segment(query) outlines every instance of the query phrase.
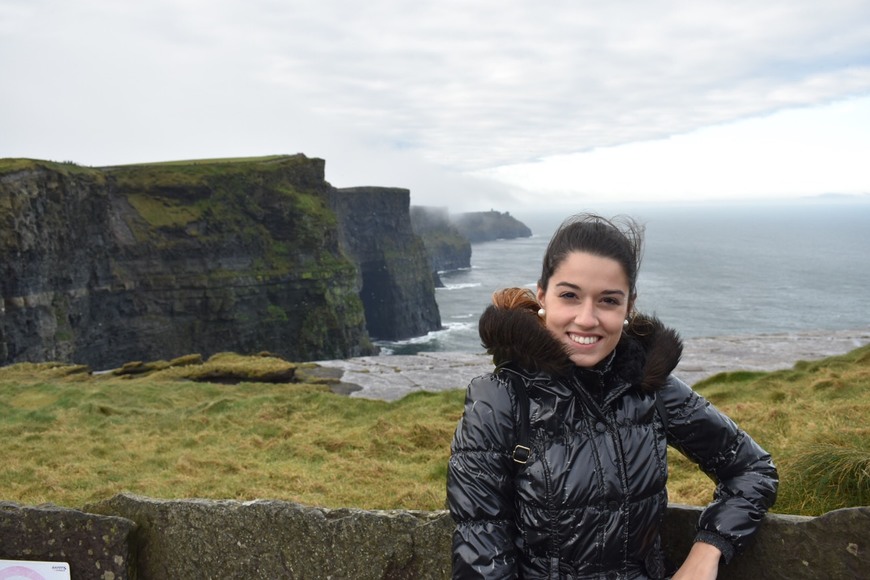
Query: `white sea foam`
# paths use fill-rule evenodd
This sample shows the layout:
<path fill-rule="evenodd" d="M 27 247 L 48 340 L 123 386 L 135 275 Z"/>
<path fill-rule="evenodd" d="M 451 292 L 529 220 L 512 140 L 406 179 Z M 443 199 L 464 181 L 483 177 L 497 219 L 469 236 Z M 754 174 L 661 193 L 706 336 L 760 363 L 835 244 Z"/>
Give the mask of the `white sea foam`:
<path fill-rule="evenodd" d="M 440 270 L 436 272 L 439 276 L 441 275 L 450 273 L 455 272 L 459 272 L 468 271 L 473 269 L 473 264 L 472 266 L 463 268 L 460 268 L 452 270 Z"/>
<path fill-rule="evenodd" d="M 432 331 L 423 336 L 415 337 L 399 341 L 376 341 L 375 343 L 381 350 L 381 354 L 412 354 L 418 352 L 460 350 L 454 347 L 457 343 L 457 337 L 460 344 L 466 343 L 466 337 L 477 334 L 477 323 L 476 318 L 471 322 L 442 322 L 442 330 Z"/>
<path fill-rule="evenodd" d="M 476 288 L 481 286 L 481 283 L 459 283 L 457 284 L 446 284 L 440 289 L 447 290 L 461 290 L 471 288 Z"/>

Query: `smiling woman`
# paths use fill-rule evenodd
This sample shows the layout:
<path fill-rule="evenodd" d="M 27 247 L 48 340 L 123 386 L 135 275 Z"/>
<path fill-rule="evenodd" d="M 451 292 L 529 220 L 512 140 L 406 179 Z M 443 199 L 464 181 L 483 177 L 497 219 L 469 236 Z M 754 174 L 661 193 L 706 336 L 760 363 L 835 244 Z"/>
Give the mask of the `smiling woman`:
<path fill-rule="evenodd" d="M 633 311 L 641 250 L 641 228 L 628 218 L 616 223 L 594 215 L 582 215 L 565 221 L 548 244 L 536 295 L 526 287 L 497 291 L 480 320 L 481 340 L 497 366 L 494 372 L 473 379 L 467 390 L 465 410 L 454 435 L 448 472 L 448 505 L 456 523 L 453 561 L 455 578 L 560 578 L 599 577 L 699 579 L 716 579 L 720 559 L 727 561 L 746 547 L 776 496 L 778 477 L 769 454 L 729 419 L 672 374 L 683 348 L 677 334 L 654 318 Z M 676 573 L 664 562 L 659 534 L 667 499 L 668 444 L 680 450 L 718 483 L 713 499 L 700 518 L 694 546 Z"/>

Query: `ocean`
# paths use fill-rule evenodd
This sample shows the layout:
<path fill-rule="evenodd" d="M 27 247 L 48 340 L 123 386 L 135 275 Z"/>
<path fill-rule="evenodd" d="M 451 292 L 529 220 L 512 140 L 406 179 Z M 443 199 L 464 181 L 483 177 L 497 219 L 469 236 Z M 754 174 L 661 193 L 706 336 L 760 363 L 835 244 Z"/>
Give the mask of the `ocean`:
<path fill-rule="evenodd" d="M 638 283 L 638 310 L 656 315 L 685 338 L 781 334 L 809 331 L 864 329 L 870 327 L 870 201 L 817 200 L 802 202 L 676 204 L 597 208 L 591 210 L 608 217 L 626 213 L 645 225 L 645 250 Z M 542 257 L 551 234 L 566 215 L 514 212 L 514 216 L 532 229 L 533 237 L 488 242 L 472 245 L 471 268 L 439 274 L 445 287 L 435 291 L 444 329 L 405 341 L 378 343 L 384 354 L 411 354 L 436 351 L 482 353 L 477 332 L 477 321 L 495 289 L 510 286 L 534 287 L 540 273 Z"/>

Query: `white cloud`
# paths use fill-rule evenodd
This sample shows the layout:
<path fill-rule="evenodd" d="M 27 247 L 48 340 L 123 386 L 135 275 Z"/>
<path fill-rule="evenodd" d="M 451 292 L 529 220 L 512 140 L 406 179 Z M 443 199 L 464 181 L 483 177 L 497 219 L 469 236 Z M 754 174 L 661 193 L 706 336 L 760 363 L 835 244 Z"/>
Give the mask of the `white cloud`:
<path fill-rule="evenodd" d="M 647 201 L 743 198 L 748 199 L 810 196 L 827 193 L 850 194 L 870 194 L 870 178 L 866 171 L 866 161 L 870 156 L 870 96 L 818 107 L 788 110 L 765 117 L 711 127 L 665 139 L 639 142 L 574 154 L 551 157 L 535 163 L 510 165 L 480 172 L 481 176 L 496 179 L 526 190 L 525 200 L 529 203 L 544 196 L 556 204 L 576 205 L 578 199 L 601 201 L 632 200 Z"/>
<path fill-rule="evenodd" d="M 507 190 L 479 176 L 485 174 L 511 175 L 520 170 L 492 169 L 586 152 L 603 164 L 610 149 L 646 153 L 647 143 L 690 133 L 791 108 L 815 106 L 870 93 L 870 4 L 855 0 L 806 0 L 689 2 L 685 0 L 517 2 L 443 0 L 439 2 L 321 0 L 317 2 L 265 0 L 144 0 L 134 3 L 109 0 L 0 0 L 0 155 L 70 160 L 95 165 L 170 159 L 302 152 L 327 159 L 328 177 L 340 185 L 375 184 L 411 187 L 416 202 L 443 202 L 453 196 L 469 205 L 476 194 L 487 207 Z M 510 195 L 519 196 L 518 187 L 541 192 L 540 183 L 515 182 Z M 650 168 L 647 173 L 657 182 L 668 176 Z M 736 150 L 722 146 L 721 155 L 738 155 Z"/>

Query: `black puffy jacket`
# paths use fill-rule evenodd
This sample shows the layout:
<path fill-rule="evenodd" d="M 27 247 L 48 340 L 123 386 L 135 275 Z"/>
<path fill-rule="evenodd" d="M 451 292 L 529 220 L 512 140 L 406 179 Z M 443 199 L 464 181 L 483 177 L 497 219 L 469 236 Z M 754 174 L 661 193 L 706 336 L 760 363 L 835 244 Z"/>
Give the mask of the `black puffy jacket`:
<path fill-rule="evenodd" d="M 685 384 L 671 375 L 683 348 L 676 334 L 649 317 L 636 319 L 611 356 L 593 369 L 574 368 L 560 347 L 531 312 L 488 309 L 481 319 L 481 336 L 497 367 L 494 372 L 473 379 L 468 388 L 464 413 L 456 429 L 448 471 L 448 505 L 456 524 L 453 541 L 453 578 L 535 578 L 586 579 L 658 577 L 663 573 L 659 531 L 667 503 L 667 444 L 672 445 L 700 466 L 717 484 L 713 501 L 702 513 L 697 538 L 721 548 L 725 561 L 743 548 L 776 498 L 777 474 L 769 455 L 736 425 Z M 529 396 L 530 458 L 524 466 L 512 461 L 518 417 L 517 396 L 503 366 L 517 371 Z M 666 431 L 655 404 L 659 396 L 667 412 Z"/>

